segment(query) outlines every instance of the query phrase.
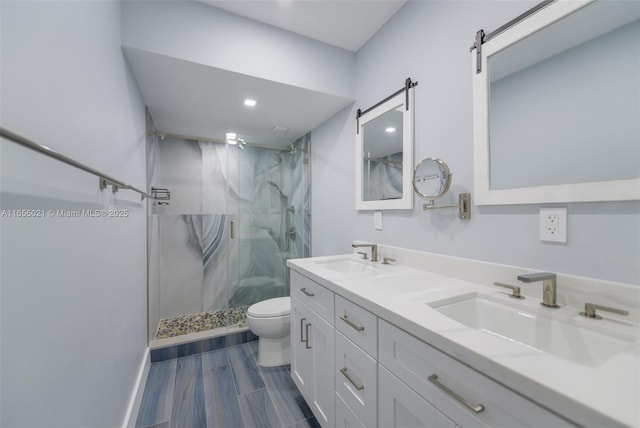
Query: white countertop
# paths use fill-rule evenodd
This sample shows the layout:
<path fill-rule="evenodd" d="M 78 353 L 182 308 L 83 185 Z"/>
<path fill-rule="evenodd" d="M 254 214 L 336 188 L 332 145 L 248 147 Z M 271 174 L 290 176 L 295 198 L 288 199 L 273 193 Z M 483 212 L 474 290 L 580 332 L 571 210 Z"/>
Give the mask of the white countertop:
<path fill-rule="evenodd" d="M 406 266 L 374 264 L 376 276 L 357 272 L 349 274 L 328 269 L 324 263 L 339 260 L 362 262 L 359 255 L 346 255 L 288 260 L 289 267 L 372 312 L 382 318 L 528 398 L 578 424 L 586 426 L 640 426 L 640 330 L 635 317 L 625 317 L 607 314 L 603 320 L 592 320 L 577 315 L 581 308 L 566 305 L 558 309 L 548 309 L 539 305 L 539 299 L 532 297 L 514 302 L 508 296 L 510 291 Z M 533 312 L 622 338 L 628 343 L 628 347 L 602 362 L 578 363 L 546 353 L 527 345 L 463 325 L 440 313 L 428 304 L 468 293 L 476 293 Z M 563 285 L 558 282 L 558 293 Z"/>

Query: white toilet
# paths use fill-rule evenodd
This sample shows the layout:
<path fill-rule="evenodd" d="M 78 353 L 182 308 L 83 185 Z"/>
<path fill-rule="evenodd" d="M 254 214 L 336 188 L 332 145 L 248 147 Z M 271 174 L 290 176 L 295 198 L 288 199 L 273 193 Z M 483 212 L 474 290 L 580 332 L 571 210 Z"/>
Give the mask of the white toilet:
<path fill-rule="evenodd" d="M 247 318 L 249 327 L 252 332 L 259 337 L 258 350 L 258 365 L 266 367 L 285 365 L 290 363 L 290 328 L 291 308 L 290 297 L 282 297 L 265 300 L 257 303 L 249 307 L 247 311 Z"/>

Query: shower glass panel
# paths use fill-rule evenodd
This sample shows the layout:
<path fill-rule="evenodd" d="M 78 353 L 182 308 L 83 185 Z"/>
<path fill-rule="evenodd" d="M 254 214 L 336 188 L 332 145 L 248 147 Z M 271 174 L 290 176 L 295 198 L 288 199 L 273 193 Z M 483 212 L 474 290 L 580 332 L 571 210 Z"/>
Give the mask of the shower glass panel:
<path fill-rule="evenodd" d="M 151 186 L 171 189 L 171 203 L 167 206 L 153 206 L 150 222 L 150 293 L 160 297 L 149 300 L 150 314 L 158 311 L 160 320 L 158 331 L 151 333 L 157 321 L 150 319 L 150 336 L 157 339 L 217 328 L 246 327 L 245 317 L 247 306 L 264 299 L 289 295 L 286 259 L 308 256 L 310 252 L 309 157 L 310 138 L 308 134 L 288 147 L 281 149 L 247 146 L 243 149 L 232 145 L 167 138 L 163 141 L 152 140 L 150 147 Z"/>

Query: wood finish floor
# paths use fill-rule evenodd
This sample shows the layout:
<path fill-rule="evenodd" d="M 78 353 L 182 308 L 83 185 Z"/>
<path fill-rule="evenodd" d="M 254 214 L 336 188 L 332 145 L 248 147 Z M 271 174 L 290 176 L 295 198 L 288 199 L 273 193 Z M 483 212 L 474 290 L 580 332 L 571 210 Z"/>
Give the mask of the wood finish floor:
<path fill-rule="evenodd" d="M 176 359 L 155 363 L 151 365 L 137 421 L 135 427 L 178 427 L 182 428 L 199 427 L 228 427 L 232 428 L 253 427 L 293 427 L 298 428 L 319 426 L 311 411 L 291 379 L 289 366 L 270 368 L 259 367 L 256 363 L 257 341 L 240 345 Z"/>

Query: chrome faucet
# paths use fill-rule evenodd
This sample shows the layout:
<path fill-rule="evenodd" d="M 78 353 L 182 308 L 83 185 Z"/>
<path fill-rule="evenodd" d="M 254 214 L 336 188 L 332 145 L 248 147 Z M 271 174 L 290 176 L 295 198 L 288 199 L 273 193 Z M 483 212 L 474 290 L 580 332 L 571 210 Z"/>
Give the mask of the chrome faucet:
<path fill-rule="evenodd" d="M 558 308 L 559 306 L 556 301 L 557 295 L 556 274 L 547 272 L 539 272 L 541 273 L 524 274 L 518 275 L 517 279 L 525 283 L 530 283 L 539 281 L 543 281 L 543 300 L 540 305 L 552 308 Z"/>
<path fill-rule="evenodd" d="M 371 249 L 371 262 L 376 262 L 378 261 L 377 256 L 377 244 L 352 244 L 352 247 L 355 248 L 366 247 L 370 247 Z"/>

